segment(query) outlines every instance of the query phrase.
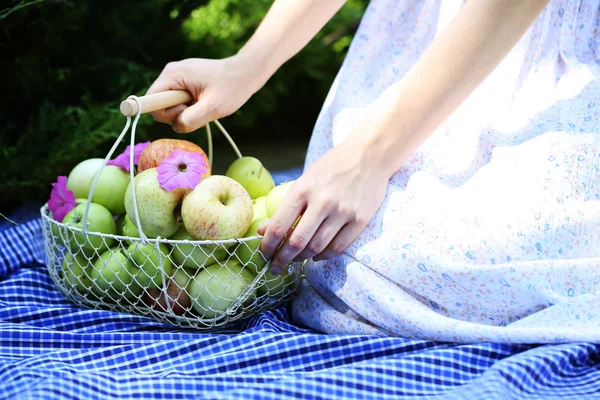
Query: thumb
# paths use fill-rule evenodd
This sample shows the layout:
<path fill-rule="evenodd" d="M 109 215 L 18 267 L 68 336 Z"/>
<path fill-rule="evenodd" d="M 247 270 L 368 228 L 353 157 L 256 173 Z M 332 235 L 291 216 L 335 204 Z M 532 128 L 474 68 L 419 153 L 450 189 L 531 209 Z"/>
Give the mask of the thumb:
<path fill-rule="evenodd" d="M 202 96 L 196 103 L 186 108 L 180 113 L 175 118 L 172 123 L 173 130 L 178 133 L 189 133 L 202 127 L 212 120 L 207 101 L 203 101 Z"/>

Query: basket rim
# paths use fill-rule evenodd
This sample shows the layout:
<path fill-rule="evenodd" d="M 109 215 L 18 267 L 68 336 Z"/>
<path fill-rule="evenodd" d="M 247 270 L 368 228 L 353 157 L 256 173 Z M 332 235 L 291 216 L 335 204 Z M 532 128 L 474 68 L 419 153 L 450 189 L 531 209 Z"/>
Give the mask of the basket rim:
<path fill-rule="evenodd" d="M 151 243 L 165 243 L 177 245 L 179 244 L 205 246 L 228 245 L 263 239 L 262 234 L 249 237 L 235 238 L 215 240 L 175 240 L 167 238 L 157 237 L 159 238 L 146 238 L 145 242 Z M 84 235 L 93 236 L 123 240 L 127 240 L 133 242 L 144 242 L 143 238 L 136 237 L 87 231 L 83 233 L 83 229 L 54 220 L 48 207 L 48 203 L 45 203 L 40 209 L 41 216 L 49 223 L 67 229 L 71 231 L 78 232 Z"/>

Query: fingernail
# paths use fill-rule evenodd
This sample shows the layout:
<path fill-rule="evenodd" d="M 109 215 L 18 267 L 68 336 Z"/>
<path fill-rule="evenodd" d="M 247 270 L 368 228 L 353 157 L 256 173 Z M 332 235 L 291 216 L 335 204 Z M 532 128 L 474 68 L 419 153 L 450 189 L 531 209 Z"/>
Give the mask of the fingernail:
<path fill-rule="evenodd" d="M 280 268 L 278 266 L 272 265 L 271 266 L 270 272 L 274 275 L 278 275 L 282 272 Z"/>

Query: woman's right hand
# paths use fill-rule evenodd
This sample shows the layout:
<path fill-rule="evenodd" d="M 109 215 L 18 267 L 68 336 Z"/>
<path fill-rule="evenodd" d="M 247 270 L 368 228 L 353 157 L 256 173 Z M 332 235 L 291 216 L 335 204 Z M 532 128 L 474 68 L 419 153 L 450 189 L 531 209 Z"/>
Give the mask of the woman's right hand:
<path fill-rule="evenodd" d="M 265 83 L 266 79 L 262 79 L 258 69 L 254 69 L 238 57 L 233 57 L 219 60 L 205 59 L 186 59 L 181 61 L 168 63 L 159 76 L 151 86 L 146 94 L 150 94 L 170 90 L 186 90 L 194 97 L 194 103 L 190 105 L 179 105 L 152 113 L 155 120 L 159 122 L 170 124 L 177 133 L 189 133 L 216 119 L 225 117 L 235 112 Z"/>

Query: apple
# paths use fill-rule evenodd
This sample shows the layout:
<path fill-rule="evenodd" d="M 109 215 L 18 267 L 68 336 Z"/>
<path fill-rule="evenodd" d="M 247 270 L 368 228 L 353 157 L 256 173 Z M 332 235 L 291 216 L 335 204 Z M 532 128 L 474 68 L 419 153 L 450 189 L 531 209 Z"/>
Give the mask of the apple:
<path fill-rule="evenodd" d="M 296 181 L 289 181 L 276 186 L 268 193 L 266 200 L 266 209 L 268 217 L 272 217 L 280 206 L 292 185 Z"/>
<path fill-rule="evenodd" d="M 69 230 L 67 236 L 68 245 L 72 253 L 76 254 L 81 250 L 87 255 L 92 255 L 96 252 L 101 252 L 105 250 L 114 243 L 114 239 L 109 237 L 104 237 L 85 234 Z M 96 203 L 90 203 L 90 205 L 87 222 L 88 223 L 87 232 L 94 232 L 112 235 L 116 234 L 116 225 L 112 215 L 108 209 Z M 73 208 L 64 218 L 63 223 L 70 227 L 83 228 L 83 221 L 85 212 L 87 205 L 83 203 Z"/>
<path fill-rule="evenodd" d="M 275 275 L 268 271 L 263 275 L 264 282 L 257 290 L 257 296 L 260 297 L 281 298 L 290 291 L 294 282 L 296 276 L 294 273 L 290 273 L 289 268 L 285 268 L 279 275 Z"/>
<path fill-rule="evenodd" d="M 252 199 L 242 185 L 228 177 L 220 175 L 214 175 L 204 179 L 188 194 L 183 199 L 181 210 L 184 226 L 191 236 L 198 240 L 216 240 L 242 237 L 248 229 L 252 221 L 253 213 Z"/>
<path fill-rule="evenodd" d="M 122 236 L 123 234 L 123 227 L 125 223 L 125 220 L 126 214 L 122 214 L 115 218 L 116 232 L 117 235 Z"/>
<path fill-rule="evenodd" d="M 174 234 L 179 228 L 181 224 L 181 219 L 178 211 L 181 200 L 190 189 L 177 188 L 171 191 L 167 191 L 161 188 L 157 179 L 158 173 L 156 168 L 151 168 L 137 174 L 134 180 L 134 185 L 138 212 L 142 229 L 145 235 L 152 238 L 160 237 L 167 238 Z M 130 184 L 125 193 L 125 205 L 126 211 L 131 220 L 135 219 L 131 186 Z"/>
<path fill-rule="evenodd" d="M 257 251 L 261 243 L 261 239 L 253 239 L 255 240 L 244 241 L 239 244 L 235 252 L 241 263 L 255 274 L 264 267 L 267 262 L 260 251 Z M 245 235 L 245 237 L 260 236 L 256 230 L 270 219 L 267 216 L 256 220 L 252 223 Z"/>
<path fill-rule="evenodd" d="M 236 260 L 229 260 L 223 267 L 218 264 L 214 264 L 203 269 L 189 282 L 188 289 L 189 296 L 191 300 L 193 309 L 203 318 L 214 318 L 224 314 L 240 297 L 255 278 L 254 274 L 246 269 Z M 243 302 L 245 303 L 251 300 L 255 296 L 253 290 Z"/>
<path fill-rule="evenodd" d="M 203 149 L 194 143 L 186 140 L 176 139 L 159 139 L 150 143 L 143 151 L 140 156 L 138 164 L 138 173 L 153 168 L 157 168 L 163 160 L 169 157 L 173 151 L 178 150 L 200 154 L 203 157 L 206 168 L 206 172 L 202 175 L 202 179 L 211 175 L 209 159 Z"/>
<path fill-rule="evenodd" d="M 117 166 L 108 165 L 94 175 L 101 174 L 92 194 L 92 202 L 102 205 L 108 209 L 112 214 L 117 215 L 125 213 L 124 199 L 126 191 L 130 183 L 130 174 Z M 90 184 L 90 191 L 95 177 Z"/>
<path fill-rule="evenodd" d="M 173 244 L 172 257 L 176 265 L 195 269 L 203 267 L 226 259 L 228 255 L 227 249 L 223 246 L 202 245 L 186 244 Z M 187 231 L 184 226 L 181 226 L 175 234 L 168 239 L 173 240 L 195 240 Z"/>
<path fill-rule="evenodd" d="M 126 213 L 125 216 L 122 229 L 124 237 L 125 236 L 139 238 L 140 236 L 139 231 L 136 225 Z"/>
<path fill-rule="evenodd" d="M 167 298 L 173 314 L 180 315 L 191 309 L 191 301 L 187 289 L 190 280 L 194 275 L 194 271 L 185 268 L 181 268 L 176 270 L 172 277 L 169 279 L 166 291 L 166 293 L 157 288 L 150 288 L 147 294 L 148 302 L 150 306 L 164 312 L 168 311 L 167 302 Z"/>
<path fill-rule="evenodd" d="M 132 260 L 119 248 L 110 248 L 104 252 L 100 256 L 94 263 L 90 275 L 91 280 L 98 295 L 102 297 L 107 296 L 112 300 L 117 301 L 124 297 L 128 299 L 132 300 L 141 294 L 141 287 L 134 281 L 134 277 L 138 273 L 138 269 Z"/>
<path fill-rule="evenodd" d="M 161 259 L 159 261 L 159 251 L 153 243 L 142 244 L 141 242 L 131 243 L 126 252 L 127 256 L 132 260 L 139 270 L 135 277 L 136 282 L 143 288 L 158 287 L 162 286 L 163 280 L 163 271 L 165 276 L 165 281 L 168 281 L 172 271 L 173 265 L 169 255 L 169 249 L 164 243 L 160 243 L 159 246 Z"/>
<path fill-rule="evenodd" d="M 87 293 L 91 287 L 90 274 L 89 276 L 92 263 L 85 256 L 78 254 L 74 256 L 67 253 L 64 258 L 62 266 L 63 276 L 63 281 L 69 290 L 76 290 L 81 293 Z"/>
<path fill-rule="evenodd" d="M 74 193 L 76 198 L 87 198 L 89 195 L 89 190 L 95 174 L 103 167 L 104 160 L 100 158 L 92 158 L 79 162 L 70 172 L 67 179 L 67 188 Z"/>
<path fill-rule="evenodd" d="M 248 192 L 252 199 L 267 195 L 271 189 L 273 189 L 275 185 L 274 181 L 270 173 L 257 158 L 246 156 L 237 159 L 228 168 L 225 175 L 235 180 L 243 186 Z"/>
<path fill-rule="evenodd" d="M 255 220 L 260 219 L 258 218 L 268 217 L 266 207 L 266 202 L 267 196 L 262 196 L 253 200 L 253 220 Z"/>

